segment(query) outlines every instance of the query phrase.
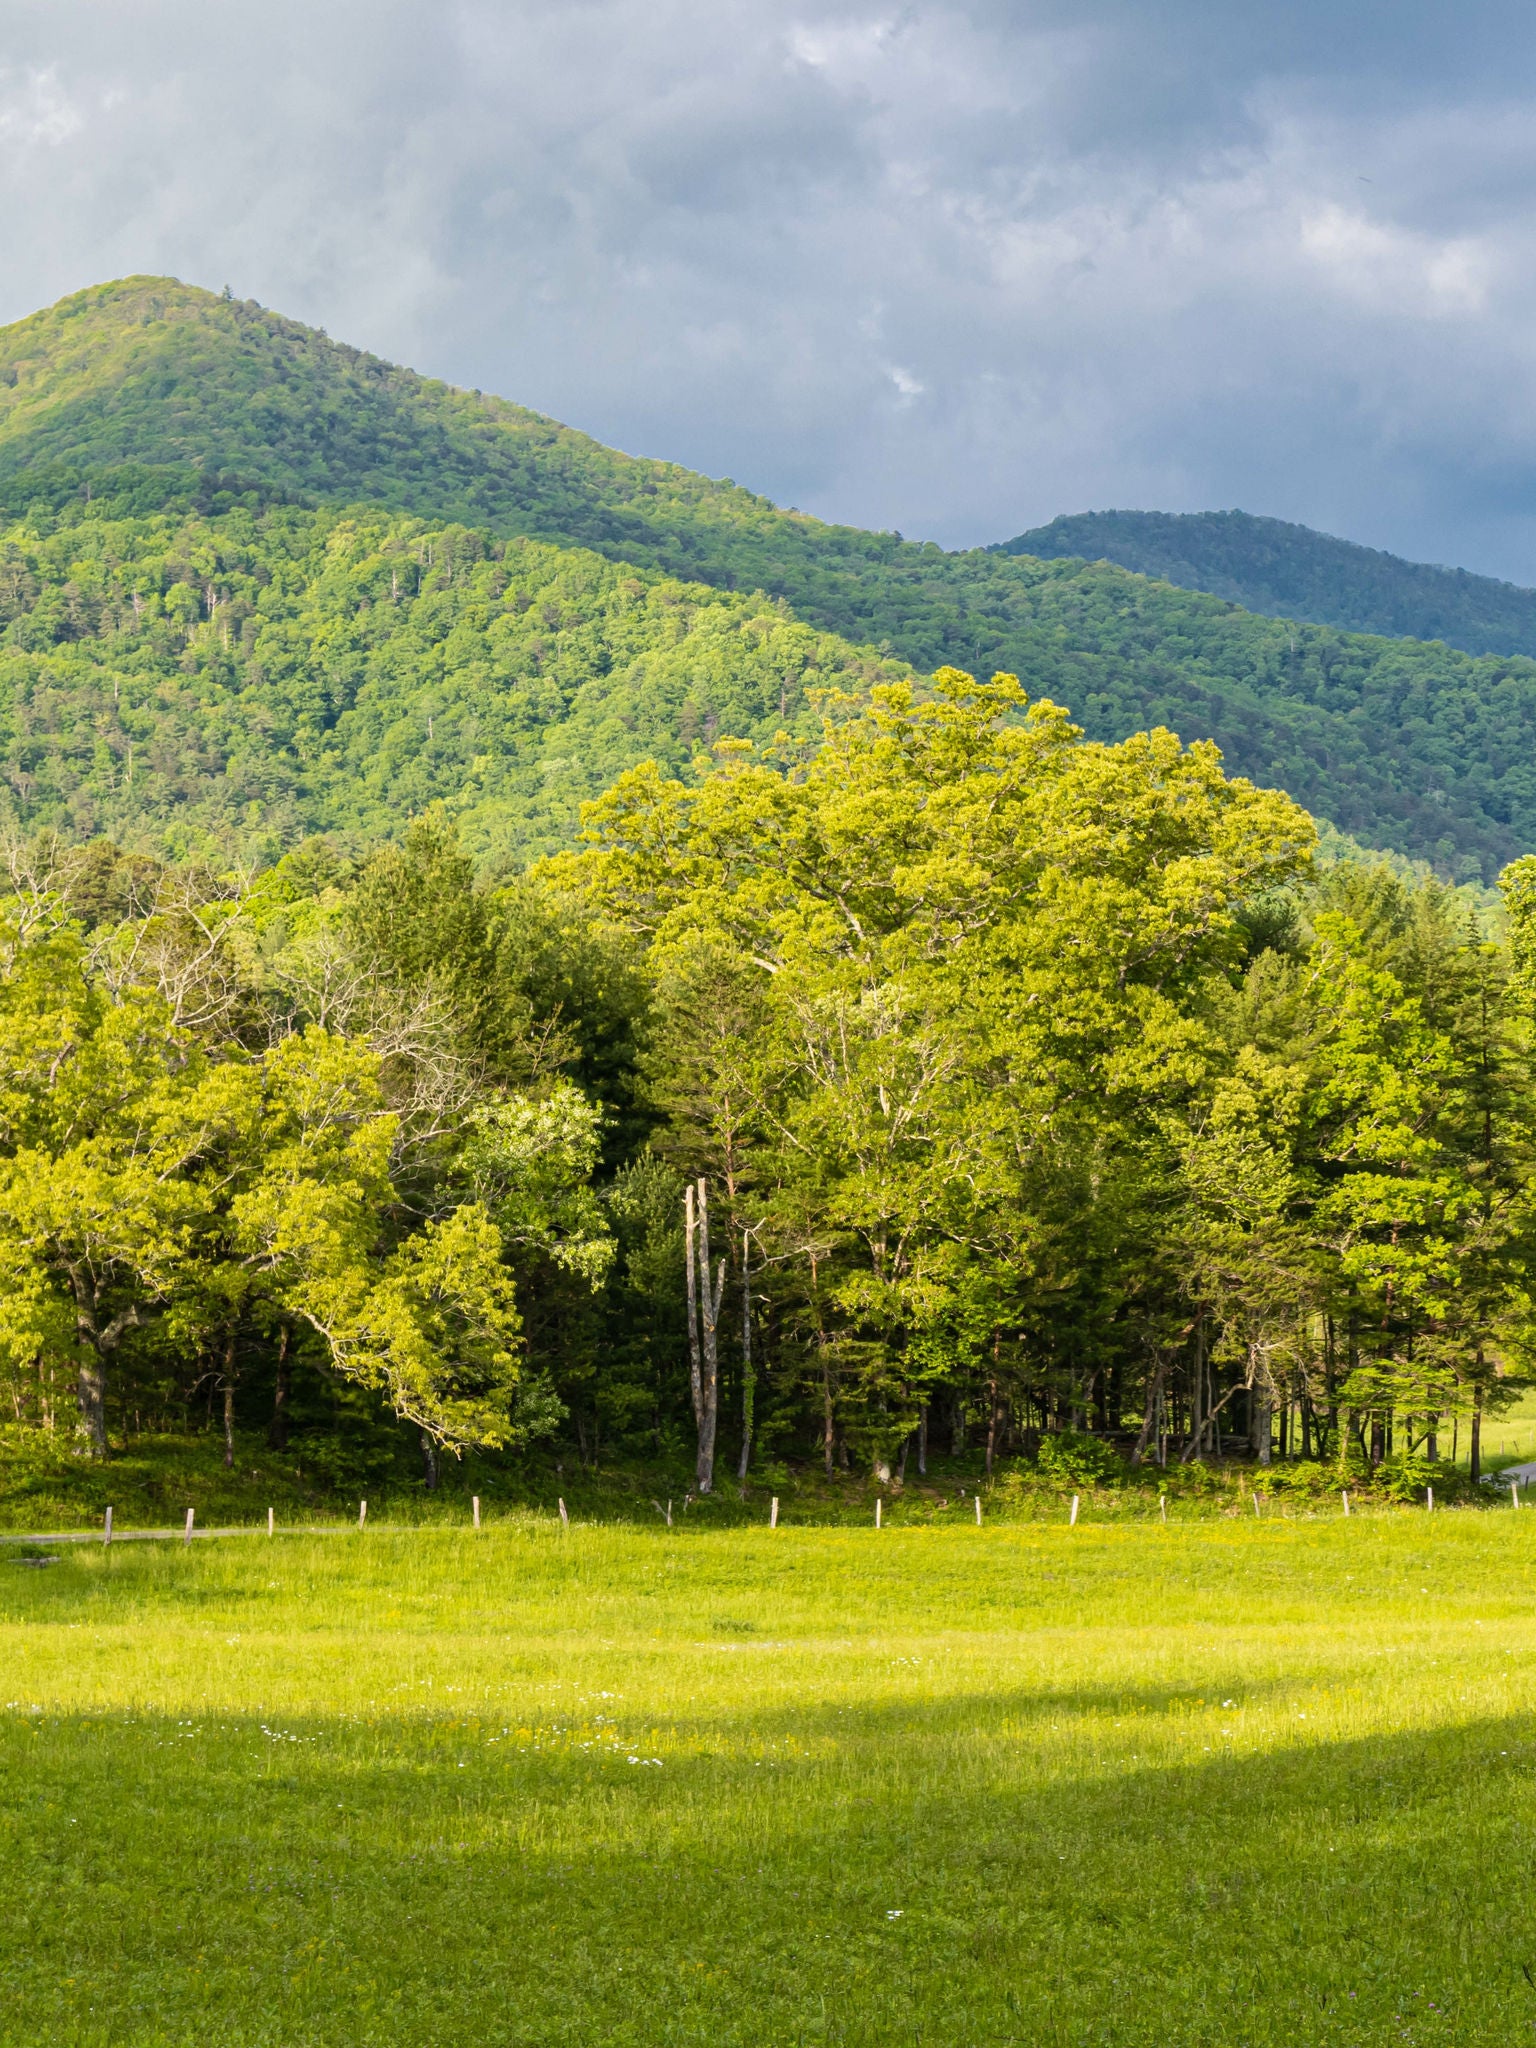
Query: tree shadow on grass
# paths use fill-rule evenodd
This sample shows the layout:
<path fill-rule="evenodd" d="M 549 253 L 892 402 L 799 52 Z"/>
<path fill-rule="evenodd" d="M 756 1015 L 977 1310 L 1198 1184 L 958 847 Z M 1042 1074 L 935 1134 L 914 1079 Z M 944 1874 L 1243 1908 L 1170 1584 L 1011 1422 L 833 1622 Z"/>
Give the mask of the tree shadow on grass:
<path fill-rule="evenodd" d="M 1013 1778 L 994 1752 L 934 1761 L 928 1706 L 894 1702 L 863 1716 L 857 1747 L 768 1770 L 696 1753 L 652 1765 L 571 1747 L 525 1755 L 457 1717 L 379 1724 L 238 1717 L 6 1715 L 1 1723 L 0 2037 L 15 2048 L 192 2048 L 468 2043 L 757 2048 L 780 2042 L 1104 2043 L 1106 2048 L 1258 2048 L 1526 2038 L 1536 2017 L 1536 1727 L 1529 1716 L 1487 1717 L 1458 1727 L 1123 1767 L 1108 1777 Z M 969 1703 L 983 1747 L 1016 1702 Z"/>

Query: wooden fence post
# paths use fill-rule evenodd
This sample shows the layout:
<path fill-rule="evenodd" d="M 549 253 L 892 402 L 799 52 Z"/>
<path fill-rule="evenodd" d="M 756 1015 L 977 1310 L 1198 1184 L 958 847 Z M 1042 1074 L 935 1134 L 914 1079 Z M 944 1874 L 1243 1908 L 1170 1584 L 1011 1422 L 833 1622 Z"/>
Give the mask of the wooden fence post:
<path fill-rule="evenodd" d="M 1347 1519 L 1351 1511 L 1348 1491 L 1344 1490 L 1342 1493 L 1343 1509 L 1343 1513 Z"/>
<path fill-rule="evenodd" d="M 274 1510 L 270 1505 L 267 1512 L 267 1533 L 269 1537 L 273 1536 L 275 1527 L 275 1519 Z"/>
<path fill-rule="evenodd" d="M 481 1528 L 480 1496 L 472 1496 L 473 1528 L 477 1531 Z"/>
<path fill-rule="evenodd" d="M 1165 1525 L 1167 1520 L 1167 1516 L 1166 1493 L 1160 1493 L 1159 1498 L 1160 1519 Z"/>
<path fill-rule="evenodd" d="M 979 1493 L 974 1497 L 975 1513 L 975 1520 L 978 1527 L 982 1525 L 982 1505 Z"/>
<path fill-rule="evenodd" d="M 1079 1504 L 1079 1495 L 1073 1494 L 1071 1502 L 1070 1519 L 1069 1526 L 1075 1526 L 1078 1518 Z"/>
<path fill-rule="evenodd" d="M 194 1524 L 194 1510 L 190 1506 L 186 1512 L 184 1536 L 184 1542 L 189 1544 L 192 1539 Z"/>
<path fill-rule="evenodd" d="M 569 1515 L 562 1496 L 557 1502 L 563 1533 L 568 1533 L 569 1523 Z"/>
<path fill-rule="evenodd" d="M 113 1517 L 113 1507 L 109 1505 L 105 1509 L 104 1532 L 103 1541 L 105 1545 L 110 1545 L 112 1539 Z"/>
<path fill-rule="evenodd" d="M 1432 1486 L 1426 1488 L 1427 1496 L 1427 1510 L 1433 1513 L 1434 1505 L 1434 1496 Z"/>
<path fill-rule="evenodd" d="M 364 1528 L 366 1522 L 367 1504 L 366 1499 L 360 1501 L 359 1515 L 358 1520 L 358 1527 L 360 1531 Z"/>
<path fill-rule="evenodd" d="M 878 1496 L 875 1503 L 874 1525 L 878 1531 L 882 1525 L 882 1501 Z"/>
<path fill-rule="evenodd" d="M 770 1529 L 776 1529 L 778 1520 L 779 1502 L 779 1497 L 772 1497 L 770 1509 Z"/>

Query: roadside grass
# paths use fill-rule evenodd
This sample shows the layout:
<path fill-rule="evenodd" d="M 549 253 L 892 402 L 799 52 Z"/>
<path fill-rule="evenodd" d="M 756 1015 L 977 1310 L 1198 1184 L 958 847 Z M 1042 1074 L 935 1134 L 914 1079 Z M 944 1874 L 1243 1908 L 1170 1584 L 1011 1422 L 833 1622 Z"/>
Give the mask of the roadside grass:
<path fill-rule="evenodd" d="M 411 2044 L 712 2044 L 1245 2044 L 1508 2043 L 1536 2024 L 1536 1515 L 1382 1513 L 1326 1520 L 871 1530 L 572 1527 L 521 1516 L 489 1527 L 63 1548 L 51 1565 L 0 1551 L 0 2037 L 12 2048 L 411 2048 Z"/>

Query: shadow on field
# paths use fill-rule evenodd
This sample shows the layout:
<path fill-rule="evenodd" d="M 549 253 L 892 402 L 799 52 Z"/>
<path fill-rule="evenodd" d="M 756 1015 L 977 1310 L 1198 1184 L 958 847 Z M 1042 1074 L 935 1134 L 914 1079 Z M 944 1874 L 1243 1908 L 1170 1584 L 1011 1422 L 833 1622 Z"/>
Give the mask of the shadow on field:
<path fill-rule="evenodd" d="M 961 1714 L 923 1702 L 861 1710 L 857 1735 L 801 1762 L 709 1753 L 712 1730 L 677 1721 L 650 1766 L 626 1748 L 517 1750 L 487 1721 L 448 1716 L 369 1723 L 149 1716 L 0 1715 L 0 1814 L 7 1879 L 0 1908 L 0 2035 L 10 2048 L 422 2044 L 654 2044 L 891 2043 L 1357 2044 L 1525 2039 L 1535 2018 L 1536 1726 L 1523 1714 L 1441 1730 L 1119 1767 L 1111 1774 L 1050 1779 L 1007 1766 L 1006 1725 L 1042 1702 L 972 1697 Z"/>

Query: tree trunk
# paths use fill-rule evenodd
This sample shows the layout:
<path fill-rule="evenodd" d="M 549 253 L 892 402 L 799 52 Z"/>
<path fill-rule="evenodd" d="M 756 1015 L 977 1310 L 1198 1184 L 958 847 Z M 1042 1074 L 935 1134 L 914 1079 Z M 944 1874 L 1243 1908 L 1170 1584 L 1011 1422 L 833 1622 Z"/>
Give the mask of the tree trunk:
<path fill-rule="evenodd" d="M 745 1480 L 750 1465 L 754 1420 L 755 1368 L 752 1339 L 750 1252 L 750 1234 L 744 1229 L 742 1235 L 742 1295 L 743 1417 L 742 1442 L 737 1475 L 739 1480 Z"/>
<path fill-rule="evenodd" d="M 1482 1390 L 1480 1386 L 1476 1391 L 1470 1424 L 1469 1447 L 1469 1477 L 1476 1484 L 1481 1478 L 1480 1443 L 1482 1406 Z"/>
<path fill-rule="evenodd" d="M 718 1274 L 712 1280 L 708 1217 L 708 1183 L 702 1176 L 698 1182 L 696 1251 L 698 1256 L 698 1284 L 700 1300 L 702 1352 L 701 1399 L 698 1434 L 697 1483 L 702 1496 L 712 1492 L 718 1408 L 718 1320 L 724 1284 L 725 1260 L 719 1262 Z"/>
<path fill-rule="evenodd" d="M 1165 1367 L 1160 1358 L 1149 1385 L 1142 1424 L 1131 1461 L 1133 1466 L 1139 1466 L 1144 1457 L 1156 1423 Z"/>
<path fill-rule="evenodd" d="M 995 1375 L 989 1380 L 989 1415 L 985 1454 L 985 1471 L 988 1478 L 992 1476 L 1000 1415 L 998 1381 Z"/>
<path fill-rule="evenodd" d="M 703 1432 L 703 1392 L 696 1281 L 696 1245 L 697 1225 L 694 1184 L 690 1183 L 684 1188 L 686 1288 L 692 1399 L 697 1432 Z"/>
<path fill-rule="evenodd" d="M 80 1411 L 90 1444 L 92 1457 L 101 1459 L 107 1456 L 105 1413 L 106 1374 L 102 1359 L 95 1350 L 82 1351 L 78 1371 L 78 1392 Z"/>
<path fill-rule="evenodd" d="M 106 1458 L 108 1450 L 105 1417 L 105 1403 L 108 1361 L 128 1329 L 140 1326 L 138 1306 L 130 1304 L 104 1328 L 98 1323 L 99 1299 L 96 1288 L 83 1268 L 70 1268 L 69 1277 L 76 1304 L 76 1331 L 82 1350 L 77 1380 L 80 1411 L 94 1458 Z"/>
<path fill-rule="evenodd" d="M 268 1446 L 275 1450 L 285 1450 L 288 1440 L 288 1407 L 290 1386 L 288 1359 L 290 1332 L 287 1324 L 279 1324 L 279 1344 L 275 1375 L 273 1410 L 268 1430 Z"/>
<path fill-rule="evenodd" d="M 918 1425 L 917 1440 L 918 1471 L 920 1476 L 927 1476 L 927 1449 L 929 1409 L 926 1400 L 920 1411 Z"/>
<path fill-rule="evenodd" d="M 1427 1458 L 1432 1462 L 1438 1461 L 1438 1412 L 1432 1412 L 1426 1418 L 1427 1430 L 1425 1446 Z"/>
<path fill-rule="evenodd" d="M 1268 1387 L 1260 1383 L 1256 1376 L 1249 1389 L 1250 1425 L 1250 1438 L 1251 1446 L 1261 1467 L 1271 1463 L 1271 1412 Z"/>
<path fill-rule="evenodd" d="M 236 1342 L 235 1332 L 232 1328 L 227 1335 L 224 1356 L 222 1381 L 223 1395 L 223 1408 L 224 1462 L 226 1469 L 232 1469 L 234 1462 L 234 1389 Z"/>
<path fill-rule="evenodd" d="M 430 1433 L 423 1431 L 420 1439 L 424 1465 L 425 1485 L 428 1490 L 435 1490 L 439 1482 L 439 1462 L 436 1443 Z"/>
<path fill-rule="evenodd" d="M 1386 1451 L 1384 1420 L 1379 1410 L 1372 1414 L 1370 1441 L 1369 1462 L 1374 1469 L 1383 1463 Z"/>

